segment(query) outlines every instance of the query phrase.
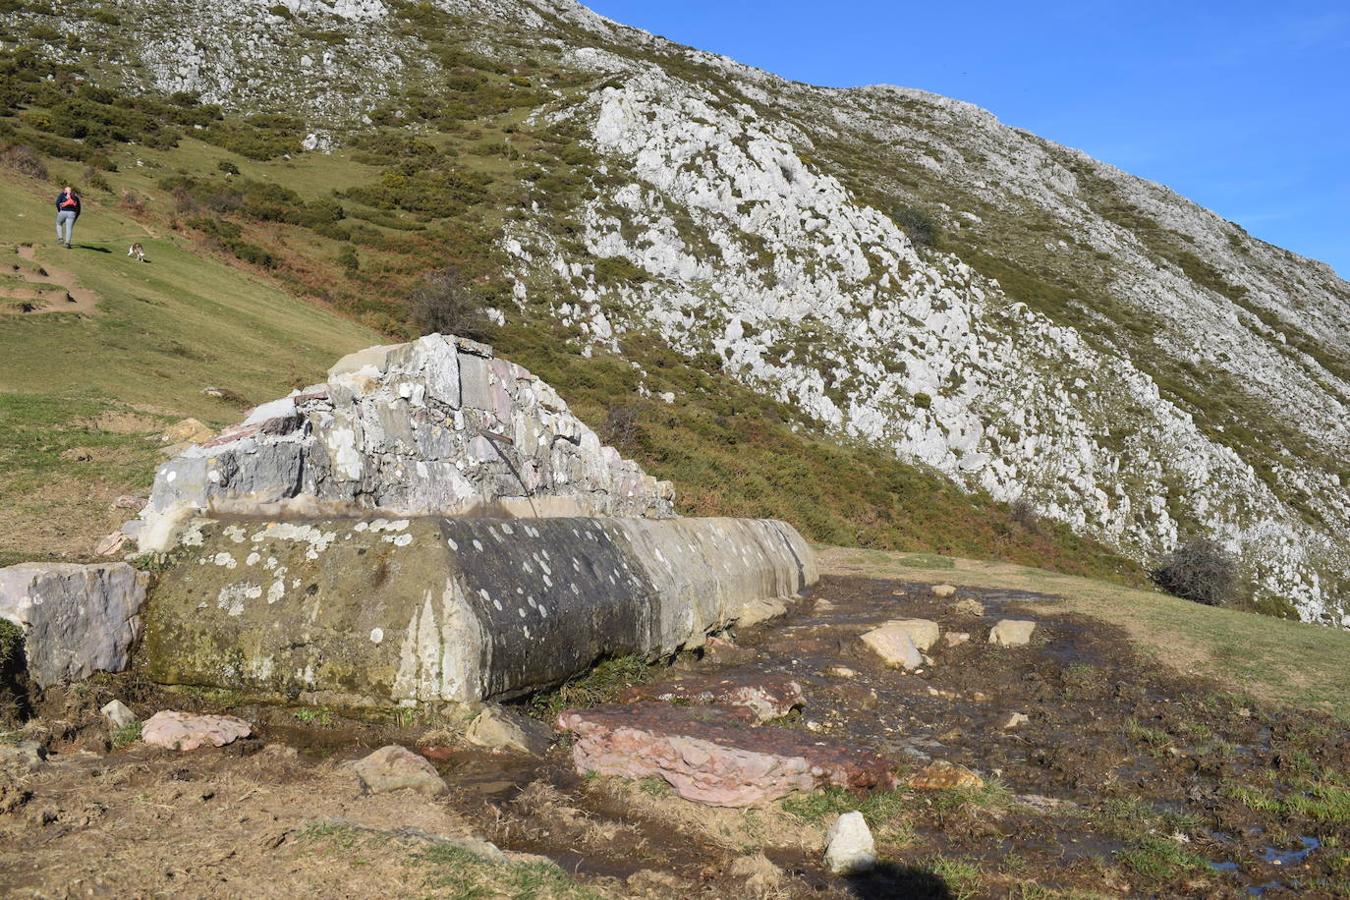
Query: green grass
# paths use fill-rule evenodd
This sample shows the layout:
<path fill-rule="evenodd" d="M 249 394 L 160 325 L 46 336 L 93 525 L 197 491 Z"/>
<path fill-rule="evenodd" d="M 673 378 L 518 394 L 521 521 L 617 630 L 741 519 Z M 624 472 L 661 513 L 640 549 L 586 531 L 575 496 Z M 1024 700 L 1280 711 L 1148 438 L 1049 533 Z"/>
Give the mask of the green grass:
<path fill-rule="evenodd" d="M 1169 837 L 1155 837 L 1144 838 L 1134 846 L 1118 851 L 1116 855 L 1120 862 L 1139 875 L 1152 880 L 1165 880 L 1175 877 L 1183 872 L 1201 870 L 1207 867 L 1203 858 L 1184 849 L 1182 845 Z"/>
<path fill-rule="evenodd" d="M 566 709 L 585 708 L 615 701 L 626 688 L 653 680 L 660 672 L 660 668 L 649 664 L 638 656 L 627 656 L 603 661 L 584 673 L 551 690 L 534 695 L 528 708 L 532 715 L 551 721 Z"/>
<path fill-rule="evenodd" d="M 143 722 L 132 722 L 117 728 L 113 733 L 111 738 L 112 750 L 119 750 L 140 740 Z"/>

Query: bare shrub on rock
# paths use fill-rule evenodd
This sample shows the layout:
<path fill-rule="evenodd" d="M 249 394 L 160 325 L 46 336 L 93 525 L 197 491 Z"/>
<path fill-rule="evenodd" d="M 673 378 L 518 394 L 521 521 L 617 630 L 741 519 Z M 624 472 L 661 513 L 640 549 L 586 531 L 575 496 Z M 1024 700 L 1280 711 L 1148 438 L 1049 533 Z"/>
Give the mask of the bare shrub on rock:
<path fill-rule="evenodd" d="M 488 320 L 480 304 L 465 286 L 457 268 L 448 266 L 425 273 L 421 282 L 409 295 L 413 322 L 423 334 L 451 334 L 476 340 L 485 340 L 488 336 Z"/>
<path fill-rule="evenodd" d="M 1185 541 L 1165 557 L 1161 565 L 1151 573 L 1154 582 L 1169 593 L 1181 598 L 1212 606 L 1224 606 L 1233 604 L 1242 598 L 1243 586 L 1239 560 L 1211 538 L 1196 537 Z"/>

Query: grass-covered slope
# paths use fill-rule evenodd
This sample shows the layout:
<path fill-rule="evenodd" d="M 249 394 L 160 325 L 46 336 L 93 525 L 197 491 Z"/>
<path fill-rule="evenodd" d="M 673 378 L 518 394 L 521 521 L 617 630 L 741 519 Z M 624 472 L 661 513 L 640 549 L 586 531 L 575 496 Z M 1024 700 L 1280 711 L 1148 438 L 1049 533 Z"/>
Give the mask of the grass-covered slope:
<path fill-rule="evenodd" d="M 96 541 L 131 514 L 108 507 L 120 495 L 147 490 L 160 454 L 164 429 L 187 416 L 217 427 L 238 420 L 243 407 L 317 381 L 338 356 L 378 341 L 379 335 L 330 311 L 291 296 L 256 275 L 225 265 L 180 236 L 121 214 L 92 196 L 76 229 L 75 249 L 67 250 L 54 244 L 51 184 L 11 176 L 0 179 L 0 204 L 7 211 L 0 226 L 0 279 L 23 262 L 16 249 L 31 244 L 37 265 L 66 277 L 98 296 L 93 314 L 0 312 L 0 562 L 29 557 L 85 557 Z M 143 265 L 125 255 L 131 242 L 141 242 L 149 261 Z M 207 388 L 226 388 L 223 398 L 206 394 Z"/>

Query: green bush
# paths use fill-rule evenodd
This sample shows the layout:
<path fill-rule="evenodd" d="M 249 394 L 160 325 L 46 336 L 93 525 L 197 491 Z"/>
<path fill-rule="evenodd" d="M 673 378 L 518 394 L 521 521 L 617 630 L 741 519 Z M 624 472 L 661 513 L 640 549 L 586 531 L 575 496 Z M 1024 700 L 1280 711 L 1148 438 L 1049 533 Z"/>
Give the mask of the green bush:
<path fill-rule="evenodd" d="M 940 228 L 934 218 L 927 212 L 918 208 L 902 205 L 892 210 L 891 219 L 910 239 L 912 243 L 918 246 L 929 247 L 935 246 L 940 236 Z"/>

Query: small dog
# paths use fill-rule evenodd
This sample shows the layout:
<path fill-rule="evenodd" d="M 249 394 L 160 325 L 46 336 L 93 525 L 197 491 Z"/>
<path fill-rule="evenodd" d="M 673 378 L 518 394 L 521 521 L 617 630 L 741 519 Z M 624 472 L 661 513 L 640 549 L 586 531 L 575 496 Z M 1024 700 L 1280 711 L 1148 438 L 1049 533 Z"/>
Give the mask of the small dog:
<path fill-rule="evenodd" d="M 143 247 L 141 243 L 135 242 L 130 247 L 127 255 L 134 258 L 138 261 L 143 263 L 146 261 Z"/>

